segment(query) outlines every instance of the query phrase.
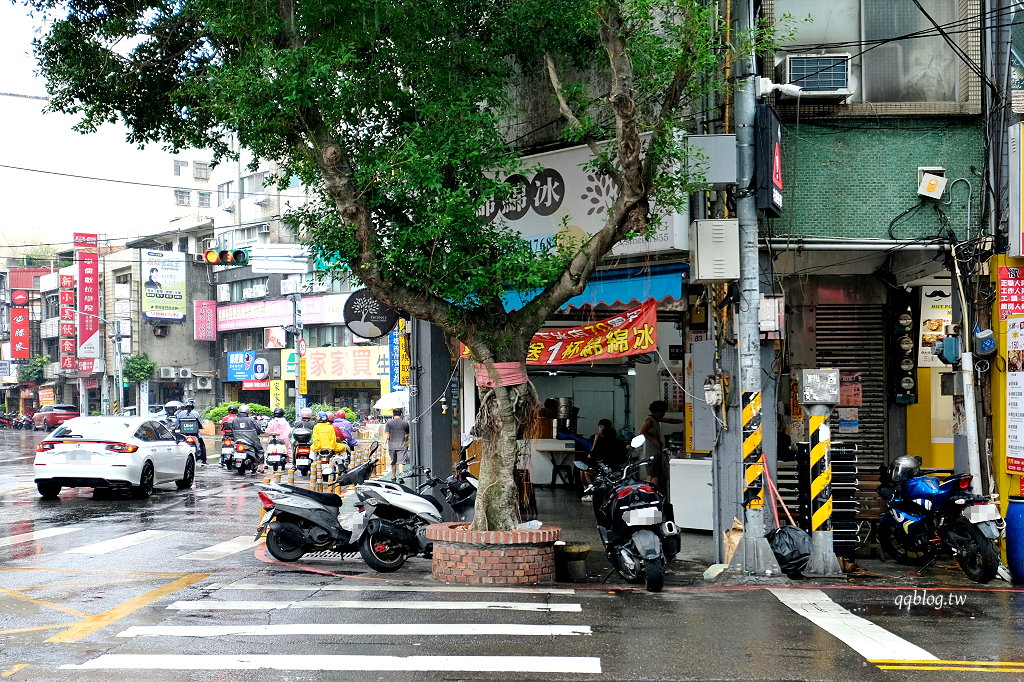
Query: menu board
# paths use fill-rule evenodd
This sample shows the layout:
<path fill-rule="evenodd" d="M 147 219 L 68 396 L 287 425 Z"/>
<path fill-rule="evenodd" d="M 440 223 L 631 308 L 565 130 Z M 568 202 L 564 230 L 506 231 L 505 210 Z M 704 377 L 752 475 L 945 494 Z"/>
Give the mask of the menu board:
<path fill-rule="evenodd" d="M 1006 429 L 1006 469 L 1010 472 L 1024 472 L 1024 317 L 1014 317 L 1007 322 L 1007 370 Z"/>

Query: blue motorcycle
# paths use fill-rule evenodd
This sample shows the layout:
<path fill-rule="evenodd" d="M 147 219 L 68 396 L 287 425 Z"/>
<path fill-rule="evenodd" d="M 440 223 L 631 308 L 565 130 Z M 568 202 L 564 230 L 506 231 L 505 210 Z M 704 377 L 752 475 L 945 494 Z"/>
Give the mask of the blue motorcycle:
<path fill-rule="evenodd" d="M 915 566 L 929 566 L 943 552 L 950 552 L 970 580 L 986 584 L 996 576 L 1001 564 L 995 543 L 1005 523 L 988 496 L 975 495 L 971 491 L 971 474 L 957 474 L 941 479 L 931 475 L 920 475 L 920 465 L 915 458 L 903 456 L 896 459 L 889 468 L 881 467 L 879 492 L 885 501 L 886 509 L 879 522 L 878 533 L 879 544 L 886 555 L 900 563 Z"/>

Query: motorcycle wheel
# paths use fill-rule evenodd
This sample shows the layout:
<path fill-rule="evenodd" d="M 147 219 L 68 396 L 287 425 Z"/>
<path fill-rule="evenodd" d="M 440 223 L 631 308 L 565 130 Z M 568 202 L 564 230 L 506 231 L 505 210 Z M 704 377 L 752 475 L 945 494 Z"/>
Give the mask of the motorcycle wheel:
<path fill-rule="evenodd" d="M 272 556 L 280 561 L 288 562 L 292 562 L 297 560 L 305 554 L 305 550 L 302 546 L 297 544 L 273 530 L 267 531 L 266 544 L 268 550 Z M 298 528 L 289 523 L 295 533 L 301 532 Z"/>
<path fill-rule="evenodd" d="M 308 476 L 309 472 L 309 468 L 307 467 L 299 467 L 297 470 L 301 476 Z"/>
<path fill-rule="evenodd" d="M 661 558 L 648 560 L 645 564 L 645 587 L 648 592 L 657 592 L 661 591 L 664 585 L 664 563 Z"/>
<path fill-rule="evenodd" d="M 905 545 L 902 539 L 898 537 L 894 527 L 883 523 L 878 526 L 878 537 L 879 543 L 884 553 L 897 562 L 905 565 L 916 566 L 924 566 L 932 562 L 935 557 L 935 551 L 921 536 L 917 537 L 918 542 L 911 546 Z"/>
<path fill-rule="evenodd" d="M 362 558 L 369 567 L 381 573 L 387 573 L 397 571 L 407 560 L 406 550 L 404 546 L 379 533 L 363 535 L 359 550 Z"/>
<path fill-rule="evenodd" d="M 960 517 L 953 525 L 953 531 L 967 539 L 968 551 L 957 554 L 957 562 L 968 578 L 977 583 L 987 583 L 995 578 L 1000 564 L 1000 560 L 994 542 L 988 538 L 984 534 L 977 526 L 966 519 Z"/>
<path fill-rule="evenodd" d="M 244 462 L 243 462 L 236 467 L 238 475 L 244 475 L 246 470 L 246 466 Z"/>

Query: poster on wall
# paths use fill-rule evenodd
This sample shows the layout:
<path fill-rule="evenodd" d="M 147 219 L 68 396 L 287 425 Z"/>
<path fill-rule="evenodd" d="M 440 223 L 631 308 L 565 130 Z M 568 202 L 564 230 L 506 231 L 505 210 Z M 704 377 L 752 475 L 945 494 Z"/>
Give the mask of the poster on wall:
<path fill-rule="evenodd" d="M 217 306 L 216 301 L 210 300 L 195 300 L 193 304 L 194 308 L 194 340 L 199 341 L 216 341 L 217 323 Z"/>
<path fill-rule="evenodd" d="M 999 318 L 1003 321 L 1014 315 L 1024 314 L 1024 268 L 1012 267 L 998 267 L 998 278 Z"/>
<path fill-rule="evenodd" d="M 1024 472 L 1024 317 L 1016 317 L 1008 321 L 1007 330 L 1007 356 L 1006 371 L 1007 375 L 1006 390 L 1006 468 L 1008 472 L 1020 473 Z"/>
<path fill-rule="evenodd" d="M 141 256 L 142 277 L 145 277 L 142 288 L 142 316 L 148 320 L 185 322 L 186 318 L 186 253 L 172 251 L 155 251 L 143 250 Z"/>
<path fill-rule="evenodd" d="M 935 341 L 940 340 L 945 337 L 945 326 L 952 323 L 951 287 L 947 285 L 940 286 L 930 285 L 921 288 L 920 320 L 918 336 L 918 367 L 943 367 L 944 363 L 934 354 L 932 349 Z"/>

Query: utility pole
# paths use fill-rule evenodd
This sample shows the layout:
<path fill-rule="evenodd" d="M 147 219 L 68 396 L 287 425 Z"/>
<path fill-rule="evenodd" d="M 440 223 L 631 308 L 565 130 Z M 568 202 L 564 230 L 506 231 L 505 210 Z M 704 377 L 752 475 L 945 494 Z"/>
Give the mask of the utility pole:
<path fill-rule="evenodd" d="M 764 483 L 761 375 L 759 327 L 758 316 L 760 297 L 757 208 L 753 182 L 755 163 L 755 115 L 756 109 L 755 66 L 752 54 L 740 54 L 735 62 L 734 73 L 738 75 L 734 96 L 737 149 L 737 215 L 739 227 L 740 268 L 737 353 L 741 406 L 742 436 L 740 440 L 744 487 L 744 535 L 725 574 L 732 575 L 781 576 L 781 571 L 764 533 Z M 736 0 L 734 7 L 737 20 L 736 41 L 743 41 L 750 33 L 752 25 L 752 9 L 750 0 Z M 768 409 L 775 409 L 772 401 Z"/>

